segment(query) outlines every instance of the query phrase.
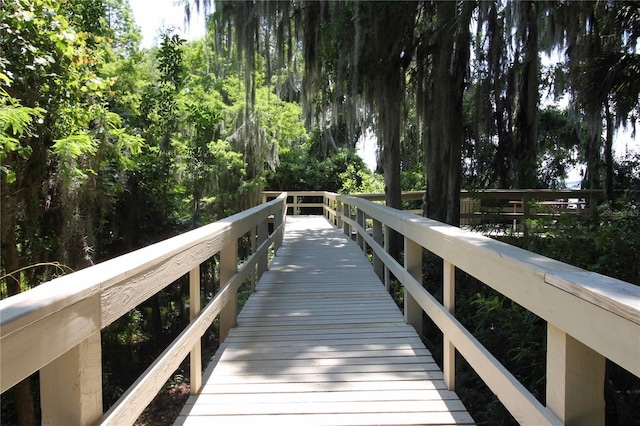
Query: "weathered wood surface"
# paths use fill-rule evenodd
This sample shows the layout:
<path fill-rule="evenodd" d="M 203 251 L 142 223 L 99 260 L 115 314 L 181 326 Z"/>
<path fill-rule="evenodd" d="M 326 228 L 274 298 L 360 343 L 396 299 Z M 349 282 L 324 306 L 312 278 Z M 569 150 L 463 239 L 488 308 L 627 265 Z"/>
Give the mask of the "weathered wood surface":
<path fill-rule="evenodd" d="M 446 389 L 441 372 L 411 326 L 405 324 L 401 314 L 357 246 L 319 217 L 288 217 L 284 244 L 237 319 L 237 327 L 232 330 L 212 361 L 204 377 L 202 393 L 190 398 L 175 425 L 222 424 L 332 424 L 472 424 L 473 420 L 455 394 Z"/>

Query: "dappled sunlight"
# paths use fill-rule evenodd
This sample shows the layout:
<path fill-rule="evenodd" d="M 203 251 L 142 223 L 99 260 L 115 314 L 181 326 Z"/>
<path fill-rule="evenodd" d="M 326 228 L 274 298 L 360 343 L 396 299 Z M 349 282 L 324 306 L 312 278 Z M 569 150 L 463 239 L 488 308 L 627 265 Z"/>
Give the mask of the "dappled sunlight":
<path fill-rule="evenodd" d="M 182 414 L 216 416 L 269 416 L 278 415 L 278 423 L 291 421 L 301 414 L 308 421 L 326 424 L 378 424 L 382 416 L 388 416 L 384 422 L 416 423 L 473 423 L 471 418 L 455 394 L 446 389 L 441 371 L 413 328 L 404 322 L 404 318 L 358 246 L 321 217 L 289 216 L 283 246 L 238 316 L 236 325 L 222 345 L 205 379 L 206 383 L 195 404 L 186 407 Z"/>

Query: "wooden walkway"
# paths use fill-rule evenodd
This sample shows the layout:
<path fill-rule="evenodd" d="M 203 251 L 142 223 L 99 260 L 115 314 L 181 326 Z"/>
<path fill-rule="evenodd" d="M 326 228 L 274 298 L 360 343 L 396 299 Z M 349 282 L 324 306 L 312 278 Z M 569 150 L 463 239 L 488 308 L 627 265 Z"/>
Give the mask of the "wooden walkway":
<path fill-rule="evenodd" d="M 202 393 L 190 398 L 176 421 L 176 425 L 240 424 L 245 425 L 305 425 L 442 424 L 474 424 L 472 419 L 454 392 L 446 390 L 441 372 L 411 326 L 405 324 L 401 314 L 357 246 L 320 216 L 288 216 L 283 246 L 238 317 L 238 323 L 221 346 L 205 373 Z"/>

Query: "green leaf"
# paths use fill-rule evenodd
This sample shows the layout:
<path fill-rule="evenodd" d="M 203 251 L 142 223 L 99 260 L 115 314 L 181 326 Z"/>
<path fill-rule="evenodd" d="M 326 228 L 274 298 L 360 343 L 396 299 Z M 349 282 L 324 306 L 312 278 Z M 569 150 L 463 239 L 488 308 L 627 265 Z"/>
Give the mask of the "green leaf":
<path fill-rule="evenodd" d="M 68 136 L 68 137 L 56 140 L 53 146 L 53 152 L 58 155 L 66 157 L 76 158 L 82 155 L 93 155 L 97 152 L 98 146 L 98 141 L 96 140 L 90 135 L 86 133 L 79 133 L 79 134 Z"/>

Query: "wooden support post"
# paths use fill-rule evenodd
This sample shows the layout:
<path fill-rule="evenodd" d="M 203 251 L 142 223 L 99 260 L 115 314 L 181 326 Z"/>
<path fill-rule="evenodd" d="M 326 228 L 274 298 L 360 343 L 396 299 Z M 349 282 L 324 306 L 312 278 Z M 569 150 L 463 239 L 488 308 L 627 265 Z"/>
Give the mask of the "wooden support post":
<path fill-rule="evenodd" d="M 450 313 L 455 314 L 455 265 L 443 260 L 443 302 L 444 306 Z M 449 390 L 454 391 L 455 389 L 455 358 L 456 350 L 454 346 L 448 338 L 446 334 L 443 335 L 443 364 L 444 382 Z"/>
<path fill-rule="evenodd" d="M 604 425 L 605 419 L 604 385 L 605 365 L 605 358 L 552 324 L 548 323 L 547 328 L 547 382 L 546 389 L 547 407 L 567 425 Z"/>
<path fill-rule="evenodd" d="M 293 197 L 293 215 L 299 215 L 299 214 L 298 197 L 299 196 L 295 195 Z"/>
<path fill-rule="evenodd" d="M 257 227 L 253 226 L 250 231 L 250 251 L 252 255 L 255 254 L 258 246 L 257 239 Z M 257 262 L 253 268 L 251 276 L 251 292 L 254 293 L 257 282 L 257 271 L 258 267 Z"/>
<path fill-rule="evenodd" d="M 361 229 L 366 229 L 366 222 L 365 213 L 361 209 L 357 209 L 356 214 L 356 219 L 357 223 Z M 363 235 L 360 233 L 363 231 L 358 230 L 356 236 L 358 246 L 366 253 L 366 247 Z"/>
<path fill-rule="evenodd" d="M 343 206 L 342 202 L 338 199 L 336 202 L 336 215 L 337 225 L 336 225 L 338 229 L 343 228 L 343 223 L 341 215 Z"/>
<path fill-rule="evenodd" d="M 380 221 L 373 219 L 373 238 L 380 247 L 384 247 L 384 238 L 382 224 Z M 373 254 L 373 265 L 374 271 L 382 282 L 384 281 L 384 263 L 376 253 L 374 249 Z"/>
<path fill-rule="evenodd" d="M 384 238 L 384 247 L 386 252 L 389 253 L 390 243 L 390 233 L 391 229 L 385 224 L 383 228 Z M 389 268 L 385 264 L 384 269 L 384 284 L 387 292 L 390 292 L 391 289 L 390 274 Z"/>
<path fill-rule="evenodd" d="M 343 231 L 345 235 L 349 238 L 351 238 L 351 231 L 349 223 L 345 220 L 343 223 Z M 351 217 L 351 206 L 348 204 L 343 204 L 343 216 L 349 218 Z"/>
<path fill-rule="evenodd" d="M 101 338 L 99 330 L 88 338 L 40 370 L 40 388 L 42 419 L 42 425 L 85 425 L 98 424 L 102 416 L 102 377 L 101 354 Z"/>
<path fill-rule="evenodd" d="M 285 219 L 284 217 L 286 214 L 286 204 L 283 210 L 277 211 L 274 215 L 274 232 L 279 229 Z M 283 230 L 280 230 L 275 241 L 275 252 L 282 246 L 283 238 Z"/>
<path fill-rule="evenodd" d="M 327 197 L 323 195 L 323 214 L 328 221 L 333 225 L 334 223 L 332 219 L 331 214 L 328 208 L 330 207 L 330 201 Z"/>
<path fill-rule="evenodd" d="M 422 284 L 422 247 L 405 236 L 404 239 L 404 267 L 414 278 L 418 283 Z M 412 295 L 405 288 L 404 293 L 404 310 L 405 322 L 412 325 L 420 337 L 422 334 L 422 316 L 423 312 L 421 307 Z"/>
<path fill-rule="evenodd" d="M 268 223 L 266 219 L 260 222 L 257 226 L 257 247 L 259 247 L 267 240 L 268 236 Z M 256 282 L 261 278 L 263 274 L 268 268 L 268 250 L 266 250 L 259 255 L 257 265 L 257 275 Z"/>
<path fill-rule="evenodd" d="M 190 393 L 193 395 L 198 394 L 202 386 L 202 367 L 201 344 L 201 339 L 198 339 L 190 353 Z M 189 272 L 190 316 L 190 321 L 194 321 L 201 309 L 200 274 L 200 266 L 198 265 Z"/>
<path fill-rule="evenodd" d="M 237 255 L 238 241 L 235 239 L 220 252 L 220 290 L 227 286 L 228 282 L 237 270 Z M 233 292 L 226 306 L 220 311 L 219 332 L 219 340 L 221 344 L 224 341 L 231 328 L 236 325 L 237 305 L 237 292 Z"/>

